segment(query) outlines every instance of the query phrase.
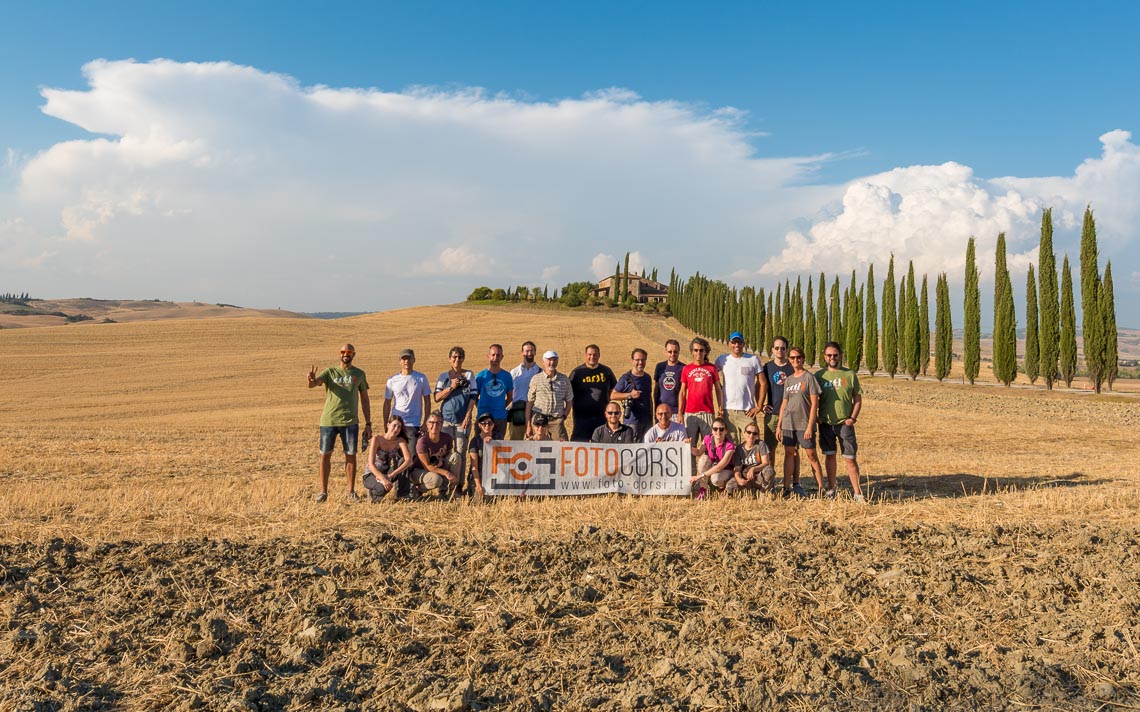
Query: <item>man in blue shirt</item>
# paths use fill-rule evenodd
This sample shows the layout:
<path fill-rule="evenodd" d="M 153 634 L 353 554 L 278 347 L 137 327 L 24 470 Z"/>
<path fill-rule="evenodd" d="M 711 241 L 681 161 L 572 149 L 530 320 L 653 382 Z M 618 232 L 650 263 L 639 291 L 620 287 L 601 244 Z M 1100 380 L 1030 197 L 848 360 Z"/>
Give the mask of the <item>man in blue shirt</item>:
<path fill-rule="evenodd" d="M 513 379 L 509 372 L 502 369 L 503 347 L 498 344 L 491 344 L 488 353 L 488 368 L 480 372 L 476 377 L 476 389 L 478 393 L 477 415 L 490 414 L 494 420 L 493 439 L 500 440 L 505 438 L 507 422 L 507 411 L 513 397 Z"/>

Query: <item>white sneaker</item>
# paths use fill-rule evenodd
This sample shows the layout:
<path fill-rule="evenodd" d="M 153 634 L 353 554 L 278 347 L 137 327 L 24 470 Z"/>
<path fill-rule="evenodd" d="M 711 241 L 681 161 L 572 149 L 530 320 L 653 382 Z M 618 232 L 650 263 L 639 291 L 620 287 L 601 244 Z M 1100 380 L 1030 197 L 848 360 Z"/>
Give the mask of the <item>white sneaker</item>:
<path fill-rule="evenodd" d="M 859 494 L 855 494 L 853 497 L 854 502 L 861 504 L 867 504 L 867 503 L 863 495 Z"/>

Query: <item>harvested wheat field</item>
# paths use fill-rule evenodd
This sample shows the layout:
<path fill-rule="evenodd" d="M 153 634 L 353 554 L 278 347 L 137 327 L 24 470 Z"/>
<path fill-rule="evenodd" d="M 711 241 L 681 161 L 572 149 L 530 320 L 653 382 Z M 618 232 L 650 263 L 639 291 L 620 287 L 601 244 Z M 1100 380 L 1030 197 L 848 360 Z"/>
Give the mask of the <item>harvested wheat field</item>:
<path fill-rule="evenodd" d="M 631 314 L 455 306 L 411 309 L 332 321 L 256 319 L 77 325 L 0 332 L 0 357 L 6 376 L 0 423 L 7 436 L 0 446 L 0 613 L 7 622 L 0 644 L 0 709 L 648 709 L 863 708 L 1137 709 L 1140 705 L 1140 473 L 1140 401 L 1133 397 L 867 378 L 859 435 L 865 488 L 875 502 L 637 498 L 364 504 L 314 503 L 317 427 L 324 392 L 304 387 L 307 368 L 334 363 L 341 342 L 354 342 L 379 413 L 384 380 L 397 370 L 399 349 L 410 345 L 433 383 L 454 343 L 467 347 L 469 369 L 483 368 L 487 343 L 502 342 L 512 367 L 523 339 L 560 351 L 564 371 L 579 363 L 585 343 L 600 343 L 603 363 L 624 372 L 631 348 L 643 345 L 657 361 L 665 338 L 691 336 L 671 320 Z"/>

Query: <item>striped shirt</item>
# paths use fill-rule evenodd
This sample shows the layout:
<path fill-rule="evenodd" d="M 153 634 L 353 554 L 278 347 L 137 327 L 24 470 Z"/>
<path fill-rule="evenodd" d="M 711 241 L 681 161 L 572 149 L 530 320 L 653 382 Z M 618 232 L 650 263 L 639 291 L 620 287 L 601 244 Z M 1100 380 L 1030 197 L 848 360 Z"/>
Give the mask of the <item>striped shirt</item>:
<path fill-rule="evenodd" d="M 534 375 L 530 382 L 526 399 L 531 403 L 532 412 L 541 413 L 549 417 L 561 418 L 566 416 L 566 403 L 572 400 L 571 384 L 567 376 L 561 373 L 556 373 L 552 379 L 544 373 Z"/>

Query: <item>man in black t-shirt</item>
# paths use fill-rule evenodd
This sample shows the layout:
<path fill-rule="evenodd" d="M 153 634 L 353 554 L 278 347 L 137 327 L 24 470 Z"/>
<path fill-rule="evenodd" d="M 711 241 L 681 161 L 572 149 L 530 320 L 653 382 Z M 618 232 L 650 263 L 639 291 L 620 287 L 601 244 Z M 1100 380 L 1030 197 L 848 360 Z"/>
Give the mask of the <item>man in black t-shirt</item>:
<path fill-rule="evenodd" d="M 483 446 L 485 442 L 493 440 L 494 419 L 490 413 L 484 413 L 476 422 L 476 433 L 472 438 L 467 450 L 467 473 L 465 494 L 469 497 L 475 497 L 481 499 L 485 494 L 482 483 Z"/>
<path fill-rule="evenodd" d="M 678 408 L 678 397 L 680 389 L 682 371 L 686 363 L 679 361 L 680 347 L 679 341 L 670 338 L 665 345 L 666 360 L 656 364 L 653 377 L 654 382 L 653 403 L 654 408 L 663 403 L 670 406 L 675 414 Z"/>
<path fill-rule="evenodd" d="M 600 348 L 595 344 L 591 344 L 585 348 L 585 363 L 573 369 L 569 376 L 573 397 L 572 409 L 573 417 L 573 429 L 571 441 L 589 442 L 594 430 L 605 423 L 605 409 L 610 400 L 610 395 L 616 385 L 617 380 L 612 370 L 608 367 L 599 363 L 600 357 Z"/>

